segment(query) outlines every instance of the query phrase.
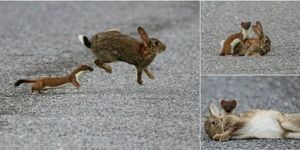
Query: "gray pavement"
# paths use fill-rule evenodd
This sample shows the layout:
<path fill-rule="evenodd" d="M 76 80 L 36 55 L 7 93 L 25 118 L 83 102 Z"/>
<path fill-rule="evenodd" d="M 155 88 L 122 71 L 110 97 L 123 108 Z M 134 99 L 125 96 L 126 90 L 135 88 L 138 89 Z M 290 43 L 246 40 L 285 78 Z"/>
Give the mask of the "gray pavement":
<path fill-rule="evenodd" d="M 201 77 L 201 115 L 209 114 L 209 106 L 212 102 L 216 104 L 220 107 L 219 103 L 222 98 L 229 99 L 234 99 L 238 100 L 238 104 L 236 113 L 244 112 L 253 109 L 273 109 L 288 113 L 300 112 L 300 104 L 299 102 L 300 96 L 299 92 L 300 88 L 300 77 L 273 76 L 265 77 L 237 76 L 233 77 L 227 76 L 219 76 L 211 77 Z M 260 149 L 291 149 L 295 150 L 300 148 L 300 144 L 299 140 L 284 139 L 258 139 L 236 140 L 232 140 L 225 142 L 218 142 L 210 140 L 206 134 L 203 127 L 204 118 L 201 119 L 201 149 L 226 149 L 230 150 L 235 149 L 249 149 L 253 150 Z"/>
<path fill-rule="evenodd" d="M 0 83 L 0 149 L 131 149 L 199 149 L 199 57 L 199 6 L 199 2 L 0 2 L 0 18 L 1 22 L 0 31 L 0 58 L 1 62 Z M 77 35 L 84 34 L 89 36 L 112 27 L 118 28 L 122 31 L 138 38 L 136 28 L 142 25 L 151 37 L 156 37 L 167 44 L 167 51 L 156 57 L 150 68 L 154 71 L 156 79 L 152 81 L 143 75 L 144 85 L 140 87 L 136 82 L 136 71 L 134 67 L 124 63 L 112 63 L 113 73 L 109 74 L 95 66 L 93 62 L 95 58 L 92 53 L 83 47 L 77 39 Z M 17 88 L 13 88 L 13 83 L 20 78 L 34 78 L 47 75 L 58 76 L 68 73 L 82 63 L 92 65 L 95 70 L 83 78 L 81 82 L 82 87 L 78 90 L 73 87 L 48 91 L 41 95 L 28 93 L 30 86 L 24 84 Z"/>
<path fill-rule="evenodd" d="M 201 2 L 201 62 L 202 66 L 201 73 L 204 74 L 300 74 L 300 55 L 299 51 L 300 45 L 299 40 L 300 34 L 299 17 L 300 9 L 300 2 Z M 231 34 L 240 31 L 240 21 L 250 20 L 253 23 L 258 20 L 262 23 L 265 34 L 270 37 L 272 45 L 272 51 L 265 57 L 256 58 L 252 57 L 243 57 L 217 56 L 221 47 L 219 43 Z"/>

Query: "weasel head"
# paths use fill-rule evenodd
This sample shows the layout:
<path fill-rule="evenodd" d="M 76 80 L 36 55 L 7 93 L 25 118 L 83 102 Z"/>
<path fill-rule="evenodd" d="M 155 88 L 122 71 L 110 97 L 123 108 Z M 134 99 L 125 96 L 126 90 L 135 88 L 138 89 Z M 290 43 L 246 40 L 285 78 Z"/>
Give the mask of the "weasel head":
<path fill-rule="evenodd" d="M 242 29 L 249 30 L 249 29 L 251 26 L 251 22 L 241 22 L 241 25 Z"/>
<path fill-rule="evenodd" d="M 92 72 L 93 70 L 93 68 L 87 65 L 81 65 L 79 68 L 80 71 L 88 72 Z"/>
<path fill-rule="evenodd" d="M 223 100 L 221 101 L 221 105 L 222 109 L 226 112 L 225 113 L 229 114 L 232 113 L 235 108 L 236 108 L 237 102 L 236 100 Z"/>
<path fill-rule="evenodd" d="M 78 82 L 80 80 L 78 79 L 82 76 L 81 75 L 86 73 L 87 72 L 92 72 L 93 70 L 93 68 L 89 66 L 85 65 L 81 65 L 80 67 L 79 65 L 79 68 L 75 70 L 75 76 Z"/>

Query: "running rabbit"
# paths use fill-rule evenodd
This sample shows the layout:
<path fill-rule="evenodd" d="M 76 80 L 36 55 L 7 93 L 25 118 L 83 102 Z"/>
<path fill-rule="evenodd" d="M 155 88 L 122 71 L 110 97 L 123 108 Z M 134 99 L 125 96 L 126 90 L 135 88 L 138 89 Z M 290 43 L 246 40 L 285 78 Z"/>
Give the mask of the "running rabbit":
<path fill-rule="evenodd" d="M 217 107 L 213 103 L 210 106 L 210 116 L 206 116 L 206 119 L 204 125 L 205 130 L 209 137 L 214 140 L 221 141 L 225 141 L 231 139 L 261 138 L 287 138 L 300 139 L 300 114 L 288 114 L 273 110 L 254 110 L 237 115 L 220 115 Z"/>
<path fill-rule="evenodd" d="M 91 50 L 98 58 L 94 61 L 97 66 L 103 69 L 108 73 L 112 73 L 112 67 L 107 63 L 118 61 L 122 61 L 126 62 L 135 66 L 137 70 L 137 82 L 141 85 L 143 84 L 142 77 L 141 78 L 143 70 L 150 79 L 154 79 L 154 76 L 148 68 L 148 67 L 157 55 L 164 51 L 165 51 L 166 47 L 164 43 L 163 43 L 157 39 L 153 38 L 149 38 L 146 32 L 142 27 L 138 27 L 138 32 L 142 40 L 142 41 L 138 40 L 120 32 L 120 31 L 114 29 L 103 32 L 98 33 L 89 40 L 86 36 L 79 35 L 79 39 L 81 43 Z"/>

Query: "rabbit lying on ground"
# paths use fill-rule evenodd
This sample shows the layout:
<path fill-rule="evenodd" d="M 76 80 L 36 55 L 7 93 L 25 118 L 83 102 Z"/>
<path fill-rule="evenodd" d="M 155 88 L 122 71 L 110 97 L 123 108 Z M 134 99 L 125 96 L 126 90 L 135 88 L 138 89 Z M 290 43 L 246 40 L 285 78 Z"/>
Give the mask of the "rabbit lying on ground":
<path fill-rule="evenodd" d="M 220 115 L 217 107 L 213 103 L 210 106 L 210 115 L 206 117 L 204 125 L 205 130 L 209 137 L 214 140 L 221 141 L 225 141 L 231 139 L 236 139 L 259 138 L 287 138 L 300 139 L 300 113 L 296 114 L 289 114 L 281 112 L 274 110 L 254 110 L 250 111 L 237 115 L 233 114 L 227 115 Z"/>

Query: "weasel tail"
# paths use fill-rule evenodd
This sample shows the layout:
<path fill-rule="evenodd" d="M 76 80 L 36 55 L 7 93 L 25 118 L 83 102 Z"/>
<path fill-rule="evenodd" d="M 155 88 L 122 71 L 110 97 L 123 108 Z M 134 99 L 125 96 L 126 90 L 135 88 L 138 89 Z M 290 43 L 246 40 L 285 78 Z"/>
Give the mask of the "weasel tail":
<path fill-rule="evenodd" d="M 78 37 L 81 43 L 88 48 L 91 48 L 91 43 L 86 36 L 82 35 L 79 35 Z"/>
<path fill-rule="evenodd" d="M 35 83 L 38 81 L 36 80 L 31 80 L 21 79 L 17 81 L 16 81 L 14 85 L 16 87 L 23 83 Z"/>

